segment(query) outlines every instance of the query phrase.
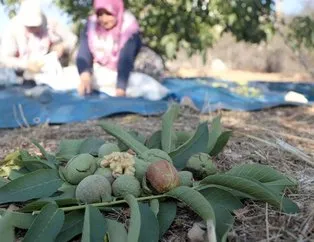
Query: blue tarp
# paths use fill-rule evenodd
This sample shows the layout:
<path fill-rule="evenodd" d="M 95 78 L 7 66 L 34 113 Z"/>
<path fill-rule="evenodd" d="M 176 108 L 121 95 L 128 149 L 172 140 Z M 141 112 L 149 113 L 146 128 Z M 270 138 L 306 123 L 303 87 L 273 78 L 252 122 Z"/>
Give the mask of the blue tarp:
<path fill-rule="evenodd" d="M 164 81 L 164 85 L 169 88 L 171 92 L 169 96 L 163 100 L 159 101 L 149 101 L 141 99 L 119 98 L 113 98 L 101 93 L 94 93 L 87 97 L 80 97 L 75 91 L 71 92 L 55 92 L 48 88 L 38 87 L 16 86 L 0 88 L 0 128 L 14 128 L 27 125 L 35 125 L 43 123 L 57 124 L 64 123 L 78 122 L 105 117 L 116 114 L 127 113 L 134 113 L 142 115 L 153 115 L 160 114 L 166 111 L 170 101 L 175 101 L 180 102 L 184 97 L 188 97 L 199 110 L 204 112 L 213 111 L 219 109 L 251 111 L 272 107 L 287 105 L 297 105 L 299 104 L 286 102 L 284 98 L 289 91 L 294 91 L 302 94 L 309 100 L 311 105 L 314 101 L 314 84 L 308 83 L 268 82 L 258 81 L 241 84 L 233 82 L 217 80 L 209 78 L 195 78 L 187 79 L 169 78 Z"/>

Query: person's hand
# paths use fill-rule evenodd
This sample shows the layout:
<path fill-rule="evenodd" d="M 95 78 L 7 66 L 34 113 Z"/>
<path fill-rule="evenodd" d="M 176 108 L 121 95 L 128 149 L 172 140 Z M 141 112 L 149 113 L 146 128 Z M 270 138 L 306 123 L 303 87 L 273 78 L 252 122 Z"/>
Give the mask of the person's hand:
<path fill-rule="evenodd" d="M 92 90 L 92 78 L 91 73 L 87 72 L 83 72 L 80 76 L 81 81 L 80 82 L 80 86 L 79 84 L 78 91 L 79 95 L 83 96 L 87 94 L 90 94 Z"/>
<path fill-rule="evenodd" d="M 124 89 L 118 88 L 116 90 L 116 96 L 118 97 L 122 97 L 126 96 L 126 93 Z"/>
<path fill-rule="evenodd" d="M 63 44 L 61 44 L 63 43 L 57 44 L 51 47 L 51 51 L 57 52 L 56 53 L 58 57 L 58 58 L 62 57 L 65 52 L 65 48 Z"/>
<path fill-rule="evenodd" d="M 33 73 L 38 73 L 42 70 L 41 69 L 43 66 L 44 65 L 42 61 L 33 60 L 29 60 L 31 61 L 28 61 L 26 69 L 30 72 Z"/>

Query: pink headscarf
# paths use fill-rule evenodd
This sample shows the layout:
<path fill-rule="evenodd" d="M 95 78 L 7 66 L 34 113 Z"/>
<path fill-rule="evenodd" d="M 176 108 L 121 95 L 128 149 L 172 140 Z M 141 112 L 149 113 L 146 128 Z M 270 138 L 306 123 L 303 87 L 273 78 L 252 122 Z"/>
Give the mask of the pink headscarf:
<path fill-rule="evenodd" d="M 111 68 L 116 69 L 120 52 L 127 40 L 135 33 L 139 31 L 139 26 L 136 20 L 132 14 L 130 18 L 130 13 L 126 14 L 124 6 L 123 0 L 94 0 L 94 10 L 104 9 L 111 13 L 117 20 L 117 23 L 115 27 L 109 30 L 106 29 L 97 24 L 97 18 L 94 14 L 89 20 L 88 33 L 88 40 L 90 49 L 93 54 L 95 61 Z M 113 41 L 113 46 L 101 51 L 97 48 L 97 44 L 96 41 L 100 38 L 104 38 L 102 39 L 111 38 Z"/>
<path fill-rule="evenodd" d="M 114 40 L 119 42 L 122 26 L 123 22 L 124 8 L 124 4 L 123 0 L 94 0 L 94 8 L 97 12 L 98 9 L 105 9 L 109 12 L 117 19 L 117 23 L 115 27 L 113 29 L 109 30 L 105 30 L 99 26 L 98 25 L 97 32 L 103 35 L 112 35 L 114 39 Z"/>

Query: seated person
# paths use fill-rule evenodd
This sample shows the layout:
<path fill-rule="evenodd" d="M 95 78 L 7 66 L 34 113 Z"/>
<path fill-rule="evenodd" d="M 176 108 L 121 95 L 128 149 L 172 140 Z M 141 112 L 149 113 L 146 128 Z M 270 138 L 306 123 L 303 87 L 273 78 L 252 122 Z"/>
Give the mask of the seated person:
<path fill-rule="evenodd" d="M 43 56 L 54 51 L 59 59 L 72 52 L 77 42 L 77 37 L 68 29 L 57 22 L 46 18 L 41 9 L 39 0 L 24 0 L 21 4 L 18 14 L 11 20 L 7 29 L 3 34 L 0 51 L 0 63 L 2 67 L 12 69 L 18 74 L 22 76 L 26 73 L 38 73 L 41 69 L 43 65 L 42 60 Z"/>
<path fill-rule="evenodd" d="M 132 72 L 137 55 L 140 50 L 142 45 L 139 30 L 139 26 L 134 16 L 128 11 L 124 10 L 124 5 L 122 0 L 94 0 L 94 8 L 95 14 L 89 18 L 87 23 L 80 36 L 80 45 L 77 57 L 77 66 L 80 77 L 80 82 L 78 86 L 78 92 L 82 95 L 89 94 L 93 89 L 97 89 L 106 93 L 112 96 L 130 96 L 134 97 L 141 96 L 146 92 L 150 92 L 153 97 L 149 99 L 159 99 L 167 94 L 167 90 L 153 78 L 143 73 L 136 72 Z"/>

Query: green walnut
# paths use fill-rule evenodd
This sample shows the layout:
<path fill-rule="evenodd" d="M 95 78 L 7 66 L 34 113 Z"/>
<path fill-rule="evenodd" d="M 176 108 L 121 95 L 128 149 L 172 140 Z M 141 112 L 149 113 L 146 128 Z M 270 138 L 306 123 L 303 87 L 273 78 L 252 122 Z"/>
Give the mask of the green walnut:
<path fill-rule="evenodd" d="M 82 202 L 88 204 L 93 203 L 108 202 L 112 201 L 112 190 L 110 182 L 104 177 L 100 175 L 90 175 L 82 180 L 78 185 L 76 189 L 76 199 L 77 199 Z"/>
<path fill-rule="evenodd" d="M 94 174 L 96 175 L 100 175 L 104 177 L 111 183 L 114 181 L 114 176 L 113 178 L 112 170 L 109 168 L 104 168 L 100 167 L 102 168 L 98 168 Z"/>
<path fill-rule="evenodd" d="M 95 157 L 96 163 L 98 168 L 99 167 L 101 166 L 101 162 L 103 161 L 103 158 L 97 157 Z"/>
<path fill-rule="evenodd" d="M 216 173 L 217 171 L 217 169 L 213 162 L 211 158 L 208 154 L 204 153 L 197 153 L 199 154 L 194 154 L 188 161 L 186 167 L 186 169 L 192 172 L 195 178 L 202 179 L 210 175 L 212 175 Z"/>
<path fill-rule="evenodd" d="M 104 158 L 102 157 L 109 155 L 114 152 L 120 152 L 120 150 L 117 144 L 113 143 L 106 143 L 104 144 L 99 148 L 98 153 L 98 157 Z"/>
<path fill-rule="evenodd" d="M 180 182 L 180 186 L 185 186 L 192 187 L 193 185 L 193 181 L 194 181 L 192 172 L 188 171 L 181 171 L 178 173 Z"/>
<path fill-rule="evenodd" d="M 129 194 L 133 195 L 135 197 L 139 197 L 141 194 L 141 187 L 140 183 L 134 176 L 130 175 L 123 175 L 121 176 L 120 176 L 113 182 L 112 187 L 113 195 L 116 197 L 120 198 L 124 197 Z"/>
<path fill-rule="evenodd" d="M 141 182 L 144 177 L 149 165 L 151 164 L 149 162 L 145 162 L 145 161 L 141 159 L 136 157 L 135 160 L 135 166 L 134 164 L 135 170 L 135 177 Z"/>
<path fill-rule="evenodd" d="M 66 181 L 73 185 L 77 185 L 78 184 L 86 177 L 90 175 L 94 174 L 97 168 L 97 163 L 95 159 L 92 155 L 88 154 L 81 154 L 72 158 L 67 164 L 63 170 L 63 175 Z"/>

